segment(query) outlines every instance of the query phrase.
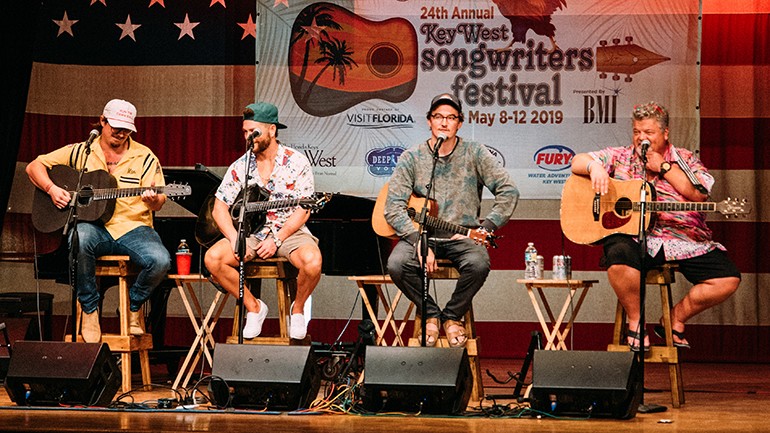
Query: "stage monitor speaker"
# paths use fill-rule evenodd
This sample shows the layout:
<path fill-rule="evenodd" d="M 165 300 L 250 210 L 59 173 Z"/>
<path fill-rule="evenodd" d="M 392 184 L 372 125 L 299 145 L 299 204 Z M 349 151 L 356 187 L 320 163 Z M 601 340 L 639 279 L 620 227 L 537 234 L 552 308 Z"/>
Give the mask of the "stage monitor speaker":
<path fill-rule="evenodd" d="M 364 363 L 364 376 L 363 405 L 367 410 L 375 412 L 409 412 L 431 414 L 459 414 L 466 410 L 472 389 L 472 379 L 468 356 L 464 348 L 409 347 L 393 347 L 367 346 Z"/>
<path fill-rule="evenodd" d="M 218 407 L 253 407 L 274 410 L 294 410 L 308 407 L 317 396 L 320 385 L 320 378 L 311 346 L 291 346 L 236 344 L 217 344 L 214 351 L 212 370 L 212 379 L 209 385 L 210 395 Z"/>
<path fill-rule="evenodd" d="M 530 393 L 531 405 L 536 410 L 557 416 L 602 417 L 625 419 L 633 418 L 636 413 L 642 393 L 642 382 L 637 380 L 638 374 L 636 355 L 632 352 L 570 351 L 539 350 L 535 352 L 533 364 L 532 388 Z"/>
<path fill-rule="evenodd" d="M 14 344 L 5 384 L 6 392 L 17 405 L 40 406 L 76 405 L 95 406 L 108 406 L 121 385 L 121 374 L 107 344 L 36 341 L 18 341 Z"/>

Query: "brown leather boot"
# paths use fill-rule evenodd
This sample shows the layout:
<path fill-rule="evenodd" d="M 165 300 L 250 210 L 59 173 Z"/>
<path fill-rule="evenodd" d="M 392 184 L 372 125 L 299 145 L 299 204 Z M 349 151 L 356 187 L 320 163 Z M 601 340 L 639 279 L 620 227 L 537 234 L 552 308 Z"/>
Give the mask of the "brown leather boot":
<path fill-rule="evenodd" d="M 101 333 L 98 309 L 90 313 L 82 313 L 81 330 L 81 334 L 85 342 L 90 343 L 99 343 L 101 340 Z"/>
<path fill-rule="evenodd" d="M 145 333 L 141 323 L 142 315 L 142 310 L 136 312 L 130 311 L 129 318 L 129 333 L 132 335 L 142 335 Z"/>

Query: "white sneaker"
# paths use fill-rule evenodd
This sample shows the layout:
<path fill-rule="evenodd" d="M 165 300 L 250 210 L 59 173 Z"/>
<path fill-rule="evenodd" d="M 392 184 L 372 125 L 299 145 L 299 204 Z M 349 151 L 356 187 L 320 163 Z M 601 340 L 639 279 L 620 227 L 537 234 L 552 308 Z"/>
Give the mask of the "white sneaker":
<path fill-rule="evenodd" d="M 252 312 L 248 312 L 246 316 L 246 323 L 243 329 L 243 337 L 247 339 L 251 339 L 260 335 L 264 321 L 268 313 L 268 307 L 264 302 L 259 299 L 260 309 L 257 313 Z"/>
<path fill-rule="evenodd" d="M 290 331 L 289 329 L 290 338 L 293 339 L 301 340 L 305 338 L 307 334 L 307 324 L 305 318 L 303 314 L 297 313 L 299 314 L 292 314 L 290 318 Z"/>

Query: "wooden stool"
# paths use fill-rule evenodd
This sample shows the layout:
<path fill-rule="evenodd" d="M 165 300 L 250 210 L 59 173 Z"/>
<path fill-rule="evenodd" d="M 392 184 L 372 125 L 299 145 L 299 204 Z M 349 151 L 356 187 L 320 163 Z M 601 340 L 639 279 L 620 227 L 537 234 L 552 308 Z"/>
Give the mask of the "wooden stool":
<path fill-rule="evenodd" d="M 288 319 L 291 314 L 291 299 L 296 295 L 298 271 L 285 257 L 275 257 L 264 260 L 256 259 L 246 263 L 244 271 L 251 293 L 258 299 L 261 295 L 261 283 L 263 279 L 276 279 L 277 304 L 279 325 L 279 335 L 270 337 L 257 337 L 249 340 L 243 339 L 244 344 L 301 345 L 309 345 L 311 340 L 309 334 L 302 340 L 294 340 L 289 337 L 288 326 Z M 232 335 L 226 339 L 228 344 L 237 344 L 239 332 L 239 308 L 236 302 Z"/>
<path fill-rule="evenodd" d="M 117 277 L 119 290 L 119 314 L 120 334 L 114 334 L 102 333 L 102 342 L 106 343 L 112 352 L 117 352 L 121 354 L 122 385 L 122 392 L 129 392 L 131 388 L 131 352 L 138 352 L 139 354 L 143 385 L 145 390 L 151 390 L 151 377 L 148 351 L 153 348 L 152 335 L 147 333 L 137 336 L 130 334 L 129 329 L 130 302 L 129 297 L 130 280 L 136 277 L 138 269 L 130 263 L 130 256 L 117 255 L 99 257 L 96 262 L 96 278 L 107 277 Z M 77 305 L 76 330 L 78 343 L 83 341 L 80 331 L 82 311 L 79 301 Z M 140 314 L 140 322 L 145 330 L 144 317 Z M 65 335 L 65 341 L 71 341 L 71 335 Z"/>
<path fill-rule="evenodd" d="M 477 335 L 475 329 L 475 322 L 472 304 L 464 316 L 464 324 L 467 339 L 465 347 L 468 355 L 473 381 L 473 386 L 471 394 L 471 400 L 478 401 L 484 397 L 484 393 L 481 370 L 478 356 L 480 347 Z M 459 278 L 459 273 L 457 269 L 453 267 L 450 261 L 445 259 L 437 260 L 439 268 L 434 272 L 430 273 L 431 280 L 455 280 Z M 421 340 L 418 336 L 421 330 L 422 324 L 420 313 L 420 309 L 415 307 L 415 315 L 413 335 L 409 340 L 408 346 L 421 346 Z M 442 336 L 437 340 L 436 347 L 450 347 L 446 336 Z"/>
<path fill-rule="evenodd" d="M 676 265 L 665 264 L 660 267 L 649 270 L 646 276 L 646 285 L 660 285 L 661 304 L 666 344 L 662 346 L 651 346 L 649 351 L 645 353 L 645 362 L 668 364 L 671 388 L 672 402 L 673 407 L 679 408 L 685 401 L 681 368 L 678 357 L 678 349 L 673 343 L 671 320 L 671 285 L 675 280 Z M 617 302 L 615 322 L 612 344 L 608 345 L 608 351 L 626 351 L 630 350 L 626 342 L 621 340 L 625 333 L 624 330 L 626 326 L 625 313 L 620 302 Z"/>

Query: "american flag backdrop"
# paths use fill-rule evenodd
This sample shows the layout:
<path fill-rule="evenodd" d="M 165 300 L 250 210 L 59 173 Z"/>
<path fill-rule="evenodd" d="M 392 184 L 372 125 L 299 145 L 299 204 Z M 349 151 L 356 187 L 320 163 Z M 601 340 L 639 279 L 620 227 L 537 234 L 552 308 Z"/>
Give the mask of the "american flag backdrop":
<path fill-rule="evenodd" d="M 256 18 L 254 2 L 238 0 L 199 0 L 195 1 L 163 0 L 124 1 L 112 0 L 46 0 L 37 27 L 34 62 L 19 161 L 28 161 L 63 144 L 83 140 L 107 101 L 113 98 L 125 99 L 135 104 L 138 110 L 136 140 L 152 147 L 165 166 L 186 166 L 201 162 L 216 166 L 226 165 L 241 152 L 240 110 L 254 98 Z"/>
<path fill-rule="evenodd" d="M 138 106 L 137 140 L 152 147 L 165 166 L 191 166 L 199 161 L 209 166 L 226 166 L 243 151 L 239 117 L 243 106 L 254 99 L 256 81 L 260 79 L 255 66 L 256 21 L 254 2 L 229 0 L 75 0 L 67 1 L 44 1 L 35 44 L 35 57 L 18 161 L 26 162 L 65 143 L 84 140 L 108 99 L 124 98 Z M 731 299 L 691 320 L 686 331 L 693 348 L 686 353 L 686 360 L 770 361 L 770 260 L 767 253 L 770 242 L 770 212 L 762 200 L 770 187 L 770 85 L 766 78 L 770 72 L 770 0 L 702 0 L 700 66 L 700 156 L 717 180 L 712 197 L 717 201 L 729 196 L 751 199 L 753 211 L 743 220 L 726 220 L 710 215 L 709 224 L 718 240 L 724 244 L 743 275 L 741 286 Z M 505 316 L 514 300 L 529 303 L 520 287 L 511 288 L 523 268 L 523 252 L 528 241 L 534 241 L 549 270 L 549 257 L 563 253 L 571 255 L 576 277 L 600 280 L 600 289 L 589 293 L 586 304 L 600 302 L 611 307 L 592 317 L 591 305 L 585 306 L 573 333 L 576 348 L 602 350 L 611 337 L 614 296 L 598 264 L 601 248 L 572 244 L 561 237 L 558 200 L 522 200 L 510 223 L 501 229 L 501 248 L 491 251 L 493 271 L 475 307 L 479 334 L 493 336 L 484 342 L 484 357 L 523 356 L 536 320 L 533 316 Z M 314 319 L 309 332 L 320 341 L 332 341 L 340 327 Z M 264 2 L 276 10 L 293 6 L 290 0 Z M 676 302 L 690 284 L 678 282 L 674 295 Z M 657 321 L 659 311 L 649 312 L 648 321 Z M 339 292 L 347 297 L 353 289 L 346 287 Z"/>

